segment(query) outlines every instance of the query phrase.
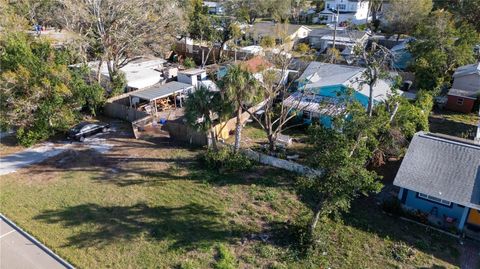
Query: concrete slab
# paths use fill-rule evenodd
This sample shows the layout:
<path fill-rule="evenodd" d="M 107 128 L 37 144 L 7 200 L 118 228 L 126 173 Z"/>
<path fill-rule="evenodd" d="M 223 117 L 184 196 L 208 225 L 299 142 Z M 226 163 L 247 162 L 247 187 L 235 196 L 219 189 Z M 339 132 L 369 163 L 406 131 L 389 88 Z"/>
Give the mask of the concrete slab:
<path fill-rule="evenodd" d="M 0 215 L 0 269 L 14 268 L 17 269 L 33 269 L 33 268 L 37 269 L 49 268 L 53 269 L 62 268 L 72 268 L 74 267 L 64 261 L 36 240 L 24 232 L 4 217 Z"/>

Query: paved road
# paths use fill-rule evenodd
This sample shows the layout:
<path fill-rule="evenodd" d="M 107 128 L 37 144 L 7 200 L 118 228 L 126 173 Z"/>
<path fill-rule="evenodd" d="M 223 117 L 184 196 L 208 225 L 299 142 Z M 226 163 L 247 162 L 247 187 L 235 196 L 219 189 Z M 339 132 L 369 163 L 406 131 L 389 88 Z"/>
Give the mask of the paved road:
<path fill-rule="evenodd" d="M 16 229 L 2 218 L 0 216 L 0 269 L 41 269 L 74 268 L 56 256 L 42 245 L 37 242 L 35 242 L 25 234 Z"/>

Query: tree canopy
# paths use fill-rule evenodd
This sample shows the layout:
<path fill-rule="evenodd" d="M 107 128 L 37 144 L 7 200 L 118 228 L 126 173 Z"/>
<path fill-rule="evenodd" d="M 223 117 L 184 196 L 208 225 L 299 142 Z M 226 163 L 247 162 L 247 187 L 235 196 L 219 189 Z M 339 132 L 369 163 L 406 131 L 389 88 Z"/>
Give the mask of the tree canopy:
<path fill-rule="evenodd" d="M 414 34 L 416 38 L 415 42 L 411 42 L 409 48 L 415 60 L 412 64 L 412 68 L 415 73 L 418 83 L 420 89 L 432 90 L 450 82 L 451 76 L 456 68 L 463 65 L 475 62 L 475 58 L 473 48 L 479 41 L 479 34 L 470 24 L 462 23 L 457 27 L 451 13 L 443 10 L 436 10 L 421 24 L 417 28 Z"/>
<path fill-rule="evenodd" d="M 412 34 L 415 30 L 417 25 L 419 25 L 430 12 L 433 5 L 431 0 L 418 0 L 414 1 L 408 0 L 394 0 L 390 1 L 390 5 L 386 12 L 385 17 L 388 24 L 388 29 L 392 32 L 396 34 L 400 37 L 400 34 Z"/>
<path fill-rule="evenodd" d="M 84 81 L 85 75 L 82 70 L 70 71 L 60 52 L 53 49 L 45 39 L 33 39 L 29 36 L 21 32 L 12 32 L 1 35 L 0 44 L 0 69 L 0 105 L 2 109 L 2 115 L 0 122 L 2 129 L 11 128 L 17 130 L 17 137 L 22 145 L 30 145 L 36 142 L 47 138 L 56 132 L 64 130 L 72 125 L 77 119 L 82 108 L 86 108 L 89 112 L 94 113 L 104 99 L 104 89 L 92 82 L 88 84 Z"/>

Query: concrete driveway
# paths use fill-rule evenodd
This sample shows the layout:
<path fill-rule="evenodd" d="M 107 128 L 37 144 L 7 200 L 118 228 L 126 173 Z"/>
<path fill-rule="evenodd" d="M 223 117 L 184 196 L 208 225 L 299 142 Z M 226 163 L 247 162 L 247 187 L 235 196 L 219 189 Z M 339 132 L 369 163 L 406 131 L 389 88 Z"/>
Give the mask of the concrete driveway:
<path fill-rule="evenodd" d="M 39 163 L 47 159 L 55 156 L 63 152 L 68 149 L 85 148 L 90 148 L 100 153 L 104 153 L 110 150 L 113 145 L 108 143 L 106 137 L 110 132 L 104 133 L 100 133 L 90 137 L 86 138 L 84 142 L 74 142 L 48 143 L 41 144 L 40 146 L 29 148 L 23 151 L 11 155 L 5 156 L 0 158 L 0 175 L 3 175 L 15 172 L 19 169 L 26 167 L 32 164 Z"/>
<path fill-rule="evenodd" d="M 38 163 L 44 160 L 57 155 L 61 153 L 65 150 L 70 146 L 69 144 L 61 145 L 56 145 L 52 143 L 47 143 L 38 147 L 32 148 L 27 149 L 21 152 L 0 158 L 0 175 L 8 174 L 16 171 L 21 168 L 25 167 L 31 164 Z"/>
<path fill-rule="evenodd" d="M 39 242 L 19 228 L 4 216 L 0 215 L 0 269 L 40 269 L 47 268 L 51 269 L 64 268 L 74 268 L 74 267 L 59 257 Z"/>

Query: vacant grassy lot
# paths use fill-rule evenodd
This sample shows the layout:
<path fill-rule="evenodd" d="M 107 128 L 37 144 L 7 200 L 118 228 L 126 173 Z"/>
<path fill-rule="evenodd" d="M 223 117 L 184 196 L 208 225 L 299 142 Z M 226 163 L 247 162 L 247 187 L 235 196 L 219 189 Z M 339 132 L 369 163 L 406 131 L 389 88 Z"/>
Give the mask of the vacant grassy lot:
<path fill-rule="evenodd" d="M 458 244 L 444 236 L 381 214 L 374 202 L 366 199 L 356 202 L 352 212 L 335 221 L 329 220 L 321 225 L 321 242 L 308 256 L 302 256 L 295 248 L 295 225 L 310 212 L 296 192 L 293 183 L 294 176 L 286 172 L 258 166 L 249 173 L 219 175 L 204 170 L 196 160 L 199 150 L 183 148 L 164 143 L 155 143 L 124 138 L 113 138 L 108 142 L 116 145 L 111 151 L 103 155 L 90 150 L 71 150 L 45 162 L 3 177 L 0 181 L 0 206 L 3 213 L 55 251 L 79 268 L 207 268 L 215 266 L 225 255 L 224 251 L 230 252 L 238 268 L 372 268 L 455 267 L 459 255 Z"/>

